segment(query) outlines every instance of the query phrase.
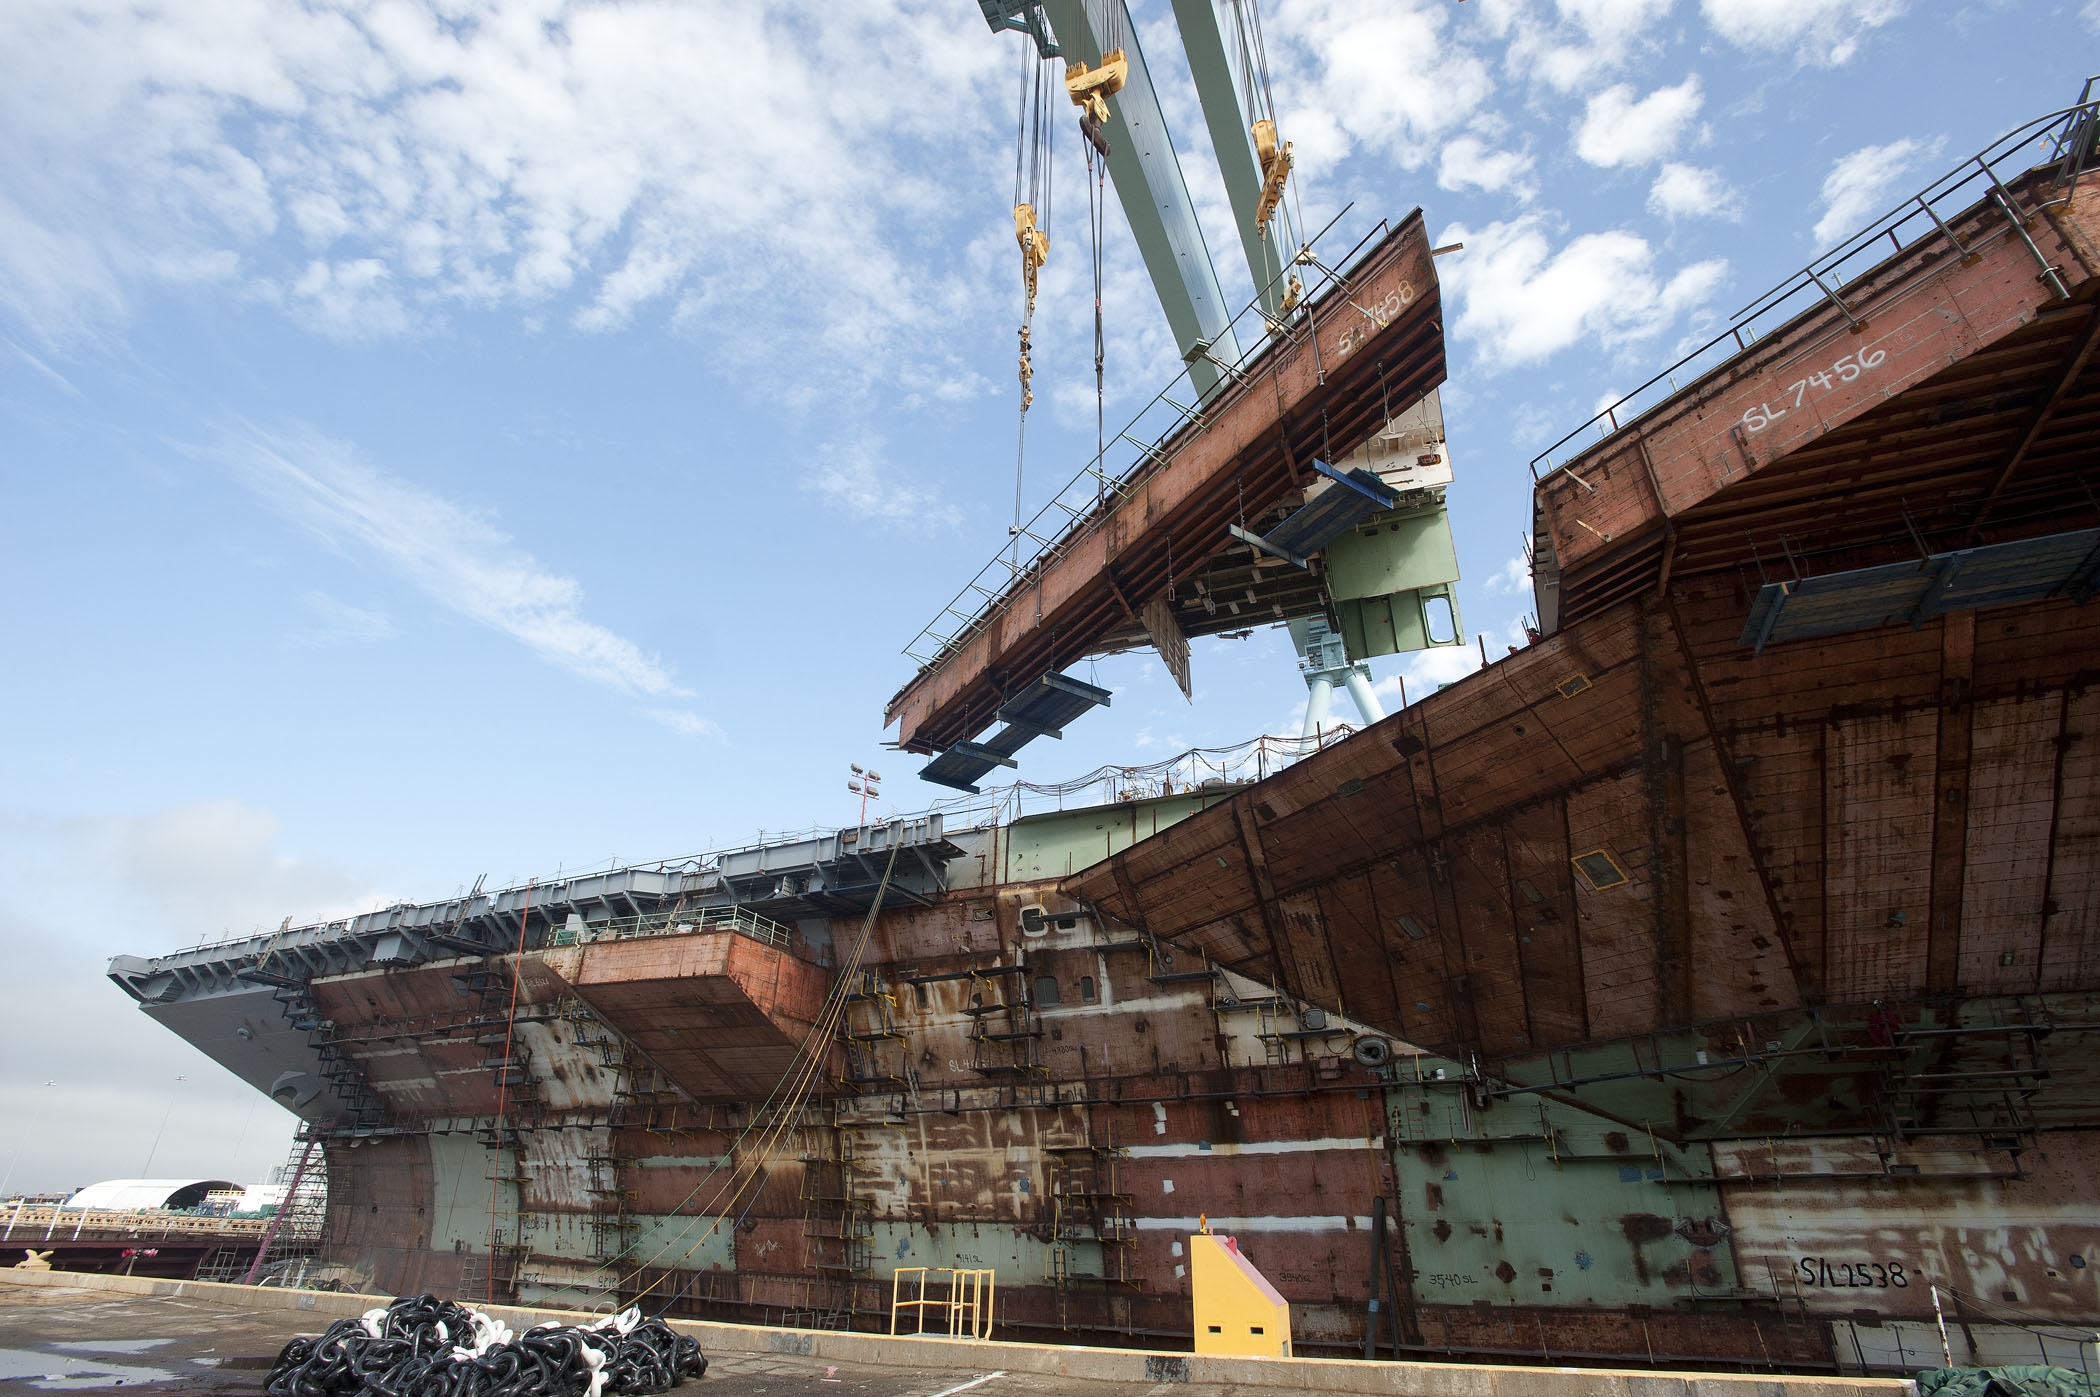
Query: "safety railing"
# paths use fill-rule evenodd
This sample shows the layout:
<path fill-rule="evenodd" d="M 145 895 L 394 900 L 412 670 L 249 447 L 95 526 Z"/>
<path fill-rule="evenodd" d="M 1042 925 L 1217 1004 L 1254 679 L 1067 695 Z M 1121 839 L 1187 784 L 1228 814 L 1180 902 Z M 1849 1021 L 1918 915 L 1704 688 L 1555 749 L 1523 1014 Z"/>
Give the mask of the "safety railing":
<path fill-rule="evenodd" d="M 917 1320 L 917 1328 L 903 1332 L 910 1334 L 943 1333 L 950 1337 L 983 1340 L 990 1338 L 994 1315 L 995 1271 L 988 1269 L 900 1267 L 894 1272 L 890 1325 L 890 1334 L 898 1335 L 900 1321 L 908 1310 Z M 947 1286 L 946 1294 L 928 1295 L 929 1277 L 945 1277 Z M 930 1330 L 926 1327 L 928 1310 L 934 1311 L 937 1319 L 945 1318 L 945 1330 Z M 917 1288 L 908 1296 L 904 1289 L 907 1278 L 911 1278 Z"/>
<path fill-rule="evenodd" d="M 1227 747 L 1193 749 L 1149 765 L 1106 765 L 1068 781 L 1046 784 L 1019 782 L 936 801 L 932 809 L 941 813 L 949 829 L 979 828 L 1033 814 L 1173 796 L 1221 792 L 1260 780 L 1353 734 L 1355 727 L 1342 723 L 1326 727 L 1312 737 L 1262 735 Z"/>
<path fill-rule="evenodd" d="M 217 1236 L 260 1236 L 270 1224 L 267 1218 L 243 1218 L 152 1210 L 99 1210 L 17 1204 L 4 1210 L 5 1226 L 0 1228 L 0 1241 L 99 1238 L 119 1235 L 125 1238 L 202 1235 Z"/>
<path fill-rule="evenodd" d="M 1006 610 L 1025 583 L 1105 522 L 1113 504 L 1132 493 L 1165 458 L 1167 444 L 1188 425 L 1204 421 L 1207 408 L 1192 379 L 1193 363 L 1204 363 L 1221 372 L 1220 384 L 1244 377 L 1244 371 L 1268 349 L 1269 326 L 1260 292 L 1228 322 L 1237 339 L 1245 321 L 1251 346 L 1229 365 L 1206 351 L 1198 355 L 1148 401 L 1027 522 L 1011 530 L 1011 539 L 902 650 L 925 670 L 934 667 Z M 1345 284 L 1348 278 L 1313 255 L 1313 250 L 1354 205 L 1338 213 L 1271 282 L 1307 269 L 1313 277 L 1297 319 L 1276 338 L 1299 334 L 1309 308 L 1332 287 Z M 1338 262 L 1349 265 L 1367 243 L 1390 226 L 1382 219 Z M 1111 458 L 1125 462 L 1112 472 Z"/>
<path fill-rule="evenodd" d="M 1834 304 L 1847 319 L 1856 319 L 1842 294 L 1850 282 L 1892 256 L 1933 237 L 1947 240 L 1959 256 L 1970 252 L 1949 224 L 1973 204 L 1989 199 L 2025 234 L 2020 210 L 2007 185 L 2035 168 L 2057 167 L 2053 180 L 2064 192 L 2043 207 L 2067 200 L 2095 158 L 2096 131 L 2100 131 L 2100 102 L 2091 97 L 2096 80 L 2089 80 L 2078 104 L 2029 122 L 2003 136 L 1737 311 L 1719 333 L 1602 409 L 1530 461 L 1535 482 L 1565 466 L 1598 441 L 1635 422 L 1774 329 L 1821 304 Z"/>
<path fill-rule="evenodd" d="M 658 911 L 577 926 L 556 926 L 548 943 L 557 946 L 641 937 L 707 932 L 734 932 L 776 947 L 787 947 L 792 935 L 787 928 L 740 905 Z"/>

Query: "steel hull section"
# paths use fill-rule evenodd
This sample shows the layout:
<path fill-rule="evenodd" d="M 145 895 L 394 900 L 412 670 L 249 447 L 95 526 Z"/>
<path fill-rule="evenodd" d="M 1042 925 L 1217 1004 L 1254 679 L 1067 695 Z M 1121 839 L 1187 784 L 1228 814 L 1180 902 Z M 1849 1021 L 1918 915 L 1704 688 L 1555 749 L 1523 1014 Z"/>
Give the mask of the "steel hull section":
<path fill-rule="evenodd" d="M 909 752 L 933 752 L 973 736 L 990 723 L 1003 695 L 1098 650 L 1106 638 L 1128 629 L 1145 606 L 1230 541 L 1227 524 L 1264 515 L 1285 494 L 1317 479 L 1309 461 L 1328 452 L 1339 458 L 1445 380 L 1439 286 L 1418 210 L 1351 268 L 1345 285 L 1312 302 L 1301 325 L 1277 341 L 1205 410 L 1204 419 L 1170 440 L 1154 465 L 1098 515 L 1076 525 L 1066 544 L 1018 577 L 967 639 L 913 678 L 889 703 L 885 720 L 899 724 L 899 744 Z"/>

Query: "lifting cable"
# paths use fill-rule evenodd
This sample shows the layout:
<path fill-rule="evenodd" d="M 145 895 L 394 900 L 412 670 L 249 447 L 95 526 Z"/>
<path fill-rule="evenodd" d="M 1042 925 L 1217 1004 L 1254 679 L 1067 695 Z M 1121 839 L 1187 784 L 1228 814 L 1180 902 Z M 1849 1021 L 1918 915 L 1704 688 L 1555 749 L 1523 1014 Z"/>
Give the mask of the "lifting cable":
<path fill-rule="evenodd" d="M 519 916 L 519 938 L 512 969 L 509 1003 L 505 1024 L 503 1064 L 498 1073 L 496 1110 L 492 1133 L 491 1153 L 493 1160 L 489 1209 L 489 1259 L 492 1289 L 497 1247 L 497 1205 L 502 1174 L 502 1156 L 507 1100 L 507 1090 L 512 1068 L 512 1046 L 514 1039 L 519 992 L 534 882 L 528 879 Z"/>
<path fill-rule="evenodd" d="M 1110 149 L 1104 128 L 1111 114 L 1106 100 L 1124 88 L 1129 66 L 1125 46 L 1126 8 L 1122 0 L 1100 0 L 1102 12 L 1099 23 L 1088 13 L 1087 27 L 1102 40 L 1101 64 L 1094 68 L 1078 57 L 1068 64 L 1064 78 L 1067 94 L 1080 111 L 1079 123 L 1088 173 L 1088 221 L 1094 301 L 1094 363 L 1097 385 L 1097 450 L 1093 466 L 1097 482 L 1097 508 L 1105 497 L 1105 348 L 1103 319 L 1106 182 Z"/>
<path fill-rule="evenodd" d="M 724 1220 L 748 1194 L 752 1202 L 786 1133 L 798 1125 L 842 1017 L 849 987 L 856 981 L 877 917 L 891 882 L 902 839 L 898 836 L 855 943 L 820 1011 L 790 1064 L 765 1101 L 754 1110 L 747 1126 L 730 1142 L 718 1161 L 670 1211 L 673 1216 L 688 1208 L 727 1166 L 729 1175 L 682 1228 L 642 1261 L 617 1256 L 593 1268 L 601 1274 L 622 1266 L 627 1273 L 613 1282 L 615 1292 L 628 1292 L 652 1266 L 683 1241 L 703 1218 L 711 1225 L 685 1249 L 678 1260 L 688 1260 L 696 1249 L 720 1231 Z M 668 1279 L 672 1267 L 631 1296 L 641 1300 Z M 684 1290 L 664 1301 L 663 1310 L 683 1296 Z M 785 1089 L 788 1097 L 768 1116 Z"/>
<path fill-rule="evenodd" d="M 1103 309 L 1104 287 L 1104 259 L 1107 158 L 1090 143 L 1083 147 L 1090 178 L 1087 182 L 1089 235 L 1091 244 L 1094 324 L 1094 363 L 1097 385 L 1097 450 L 1093 465 L 1097 483 L 1097 508 L 1105 496 L 1105 348 Z"/>
<path fill-rule="evenodd" d="M 1257 235 L 1266 241 L 1270 218 L 1280 209 L 1287 191 L 1291 208 L 1284 211 L 1283 235 L 1286 246 L 1296 242 L 1296 229 L 1305 226 L 1297 182 L 1290 179 L 1294 166 L 1292 142 L 1278 142 L 1275 103 L 1258 0 L 1233 0 L 1237 46 L 1248 109 L 1253 117 L 1251 129 L 1263 182 L 1256 215 Z M 1295 308 L 1303 294 L 1303 280 L 1294 268 L 1305 258 L 1293 254 L 1285 265 L 1290 274 L 1279 309 L 1286 314 Z"/>
<path fill-rule="evenodd" d="M 1011 570 L 1019 573 L 1027 412 L 1033 403 L 1032 326 L 1040 270 L 1048 258 L 1051 215 L 1053 145 L 1047 111 L 1052 94 L 1043 79 L 1043 63 L 1025 43 L 1020 47 L 1024 59 L 1019 106 L 1013 216 L 1017 243 L 1021 253 L 1025 309 L 1019 333 L 1019 379 L 1021 387 L 1017 449 L 1014 515 L 1010 533 L 1013 544 Z"/>

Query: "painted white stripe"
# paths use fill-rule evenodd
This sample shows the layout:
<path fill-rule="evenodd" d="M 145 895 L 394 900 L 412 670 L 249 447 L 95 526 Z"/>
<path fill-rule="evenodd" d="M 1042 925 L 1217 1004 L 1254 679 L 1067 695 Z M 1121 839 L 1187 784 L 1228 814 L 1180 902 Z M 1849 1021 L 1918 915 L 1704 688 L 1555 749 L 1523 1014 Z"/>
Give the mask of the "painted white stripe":
<path fill-rule="evenodd" d="M 944 1390 L 940 1393 L 932 1394 L 932 1397 L 952 1397 L 957 1394 L 973 1389 L 998 1377 L 1004 1376 L 1004 1370 L 997 1370 L 972 1380 Z"/>
<path fill-rule="evenodd" d="M 1208 1217 L 1208 1224 L 1214 1231 L 1233 1232 L 1321 1232 L 1371 1228 L 1369 1215 L 1302 1215 L 1281 1217 Z M 1138 1217 L 1131 1220 L 1136 1230 L 1195 1232 L 1198 1227 L 1198 1217 Z"/>
<path fill-rule="evenodd" d="M 1384 1148 L 1384 1137 L 1322 1137 L 1306 1140 L 1285 1140 L 1238 1143 L 1218 1142 L 1205 1145 L 1194 1142 L 1127 1146 L 1124 1152 L 1129 1158 L 1183 1158 L 1187 1157 L 1288 1154 L 1321 1151 L 1374 1150 Z"/>

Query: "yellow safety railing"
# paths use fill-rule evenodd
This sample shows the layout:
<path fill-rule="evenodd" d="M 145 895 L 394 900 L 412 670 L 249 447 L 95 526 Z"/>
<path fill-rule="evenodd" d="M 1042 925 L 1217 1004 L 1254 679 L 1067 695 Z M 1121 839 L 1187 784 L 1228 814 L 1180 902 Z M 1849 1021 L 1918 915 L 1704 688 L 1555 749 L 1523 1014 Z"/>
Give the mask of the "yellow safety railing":
<path fill-rule="evenodd" d="M 927 1309 L 946 1311 L 946 1335 L 957 1338 L 988 1339 L 992 1328 L 996 1272 L 990 1269 L 900 1267 L 894 1271 L 890 1334 L 897 1335 L 900 1316 L 906 1310 L 915 1311 L 919 1326 L 911 1333 L 927 1334 L 926 1319 Z M 930 1280 L 935 1274 L 946 1278 L 948 1288 L 945 1296 L 927 1294 Z M 916 1292 L 907 1298 L 903 1292 L 907 1276 L 916 1279 Z"/>

